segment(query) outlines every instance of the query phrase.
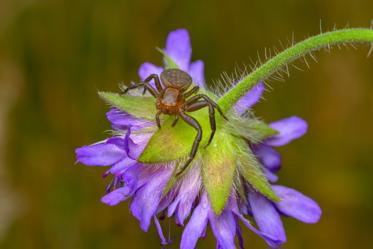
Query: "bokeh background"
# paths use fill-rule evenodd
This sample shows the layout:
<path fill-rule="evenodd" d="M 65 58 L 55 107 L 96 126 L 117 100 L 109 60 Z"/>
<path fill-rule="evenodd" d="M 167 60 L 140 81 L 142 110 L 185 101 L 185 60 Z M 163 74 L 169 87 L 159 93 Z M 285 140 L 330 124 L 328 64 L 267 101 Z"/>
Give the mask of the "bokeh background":
<path fill-rule="evenodd" d="M 324 30 L 347 25 L 369 27 L 373 16 L 373 2 L 369 0 L 248 1 L 242 0 L 218 1 L 196 1 L 36 0 L 1 0 L 0 5 L 0 248 L 87 248 L 91 249 L 134 248 L 161 248 L 154 225 L 147 234 L 140 230 L 137 220 L 130 215 L 127 202 L 112 208 L 99 202 L 108 180 L 100 178 L 105 169 L 75 165 L 74 148 L 103 139 L 110 126 L 104 117 L 108 107 L 96 96 L 97 89 L 117 91 L 117 83 L 138 79 L 137 70 L 140 64 L 146 60 L 161 65 L 161 58 L 155 47 L 163 47 L 169 31 L 182 27 L 188 28 L 192 36 L 193 59 L 204 59 L 206 67 L 206 78 L 209 83 L 219 79 L 221 72 L 233 72 L 237 65 L 250 65 L 265 48 L 281 47 L 279 40 L 286 46 L 294 33 L 295 41 L 320 32 L 320 19 Z M 315 199 L 323 209 L 323 217 L 317 225 L 306 225 L 291 219 L 284 219 L 289 242 L 283 248 L 372 248 L 371 239 L 373 232 L 373 146 L 373 58 L 366 57 L 370 46 L 352 47 L 317 53 L 318 63 L 309 60 L 310 70 L 302 60 L 297 63 L 304 71 L 291 70 L 291 77 L 282 82 L 270 82 L 273 89 L 265 94 L 265 100 L 256 106 L 256 113 L 268 122 L 297 114 L 309 122 L 310 128 L 307 136 L 282 148 L 283 168 L 280 174 L 280 184 L 293 187 Z M 268 248 L 263 241 L 244 228 L 244 235 L 247 248 Z M 207 238 L 198 244 L 198 248 L 215 248 L 215 241 L 210 232 Z M 181 229 L 171 224 L 171 235 L 179 238 Z M 168 248 L 178 248 L 177 242 Z"/>

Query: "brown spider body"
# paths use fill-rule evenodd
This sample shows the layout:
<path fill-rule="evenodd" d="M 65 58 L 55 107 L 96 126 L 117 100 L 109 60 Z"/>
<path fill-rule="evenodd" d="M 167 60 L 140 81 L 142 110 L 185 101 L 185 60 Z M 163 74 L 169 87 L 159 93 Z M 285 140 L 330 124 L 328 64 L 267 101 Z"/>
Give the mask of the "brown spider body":
<path fill-rule="evenodd" d="M 168 87 L 170 88 L 165 89 L 163 95 L 158 97 L 156 102 L 156 106 L 158 110 L 165 114 L 173 115 L 177 115 L 185 102 L 180 93 L 180 90 L 174 88 Z"/>
<path fill-rule="evenodd" d="M 175 116 L 175 120 L 171 126 L 175 126 L 180 117 L 197 131 L 197 134 L 190 153 L 189 157 L 178 174 L 179 176 L 191 162 L 194 158 L 197 152 L 202 136 L 202 128 L 196 119 L 186 113 L 196 111 L 205 107 L 208 107 L 211 130 L 210 138 L 206 146 L 210 144 L 216 131 L 215 112 L 215 108 L 227 120 L 218 105 L 205 94 L 197 94 L 199 87 L 195 86 L 188 90 L 192 84 L 192 79 L 190 75 L 179 69 L 165 69 L 160 75 L 160 80 L 157 75 L 153 74 L 148 77 L 141 83 L 129 87 L 124 90 L 123 95 L 130 90 L 143 86 L 144 88 L 143 94 L 148 90 L 156 99 L 156 108 L 159 110 L 156 116 L 157 127 L 161 128 L 161 124 L 159 116 L 162 114 L 173 115 Z M 150 80 L 154 80 L 156 88 L 155 88 L 150 84 Z"/>

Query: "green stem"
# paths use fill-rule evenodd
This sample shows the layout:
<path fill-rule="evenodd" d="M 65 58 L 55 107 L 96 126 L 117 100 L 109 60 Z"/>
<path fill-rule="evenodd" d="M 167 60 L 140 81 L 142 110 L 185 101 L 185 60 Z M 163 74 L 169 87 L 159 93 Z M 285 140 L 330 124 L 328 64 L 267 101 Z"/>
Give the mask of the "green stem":
<path fill-rule="evenodd" d="M 222 96 L 218 102 L 219 105 L 224 112 L 227 111 L 234 106 L 237 101 L 243 96 L 256 84 L 261 80 L 264 80 L 283 67 L 287 64 L 304 55 L 318 49 L 342 43 L 346 43 L 369 42 L 373 44 L 373 30 L 360 28 L 353 29 L 344 29 L 320 34 L 309 38 L 301 42 L 300 42 L 278 54 L 260 66 L 251 73 L 245 77 L 232 88 Z"/>

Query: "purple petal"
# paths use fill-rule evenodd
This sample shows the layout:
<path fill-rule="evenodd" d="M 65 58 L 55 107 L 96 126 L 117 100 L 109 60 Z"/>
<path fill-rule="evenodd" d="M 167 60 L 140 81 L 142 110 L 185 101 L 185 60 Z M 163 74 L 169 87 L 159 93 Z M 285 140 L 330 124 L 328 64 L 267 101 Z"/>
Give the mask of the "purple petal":
<path fill-rule="evenodd" d="M 113 144 L 123 149 L 126 147 L 126 141 L 127 143 L 126 139 L 128 138 L 119 136 L 115 136 L 113 137 L 112 137 L 108 139 L 107 139 L 106 143 L 109 144 Z"/>
<path fill-rule="evenodd" d="M 169 33 L 166 43 L 166 50 L 165 48 L 166 53 L 170 56 L 179 67 L 182 70 L 187 71 L 188 69 L 191 57 L 191 45 L 188 31 L 185 29 L 179 29 Z"/>
<path fill-rule="evenodd" d="M 286 237 L 284 229 L 279 213 L 271 202 L 257 192 L 251 191 L 249 194 L 249 202 L 252 209 L 253 216 L 261 232 L 267 234 L 276 239 L 276 245 L 272 245 L 273 241 L 266 240 L 266 242 L 272 246 L 278 246 L 286 242 Z"/>
<path fill-rule="evenodd" d="M 129 151 L 128 154 L 129 157 L 135 160 L 140 156 L 142 152 L 145 148 L 147 144 L 151 137 L 152 137 L 153 133 L 141 133 L 139 134 L 131 134 L 130 138 L 128 142 Z"/>
<path fill-rule="evenodd" d="M 175 187 L 171 189 L 167 195 L 163 197 L 158 206 L 157 209 L 156 213 L 158 214 L 168 208 L 175 198 L 178 192 L 178 191 L 177 187 Z"/>
<path fill-rule="evenodd" d="M 131 169 L 133 173 L 133 175 L 136 175 L 136 187 L 135 185 L 136 190 L 140 188 L 150 181 L 156 174 L 159 174 L 156 172 L 162 171 L 164 170 L 164 166 L 157 166 L 155 167 L 152 165 L 137 164 L 125 172 L 126 175 Z M 124 179 L 126 179 L 125 176 Z"/>
<path fill-rule="evenodd" d="M 145 185 L 137 191 L 135 196 L 131 205 L 131 209 L 132 213 L 140 222 L 140 226 L 143 231 L 147 231 L 149 227 L 152 216 L 154 215 L 157 209 L 158 204 L 159 204 L 163 189 L 172 172 L 172 167 L 164 167 L 150 177 Z"/>
<path fill-rule="evenodd" d="M 180 186 L 178 195 L 173 202 L 168 209 L 168 217 L 172 216 L 176 209 L 176 214 L 177 220 L 179 225 L 183 225 L 184 221 L 189 215 L 191 211 L 193 204 L 195 200 L 198 195 L 201 185 L 200 172 L 200 167 L 195 167 L 190 170 L 184 178 Z"/>
<path fill-rule="evenodd" d="M 266 177 L 268 180 L 269 181 L 272 183 L 276 182 L 278 181 L 278 177 L 277 175 L 273 173 L 269 170 L 267 168 L 263 168 L 264 173 Z"/>
<path fill-rule="evenodd" d="M 292 217 L 301 221 L 305 223 L 315 223 L 319 221 L 322 212 L 320 208 L 317 203 L 310 198 L 297 191 L 293 189 L 282 186 L 273 186 L 273 189 L 278 196 L 280 197 L 281 201 L 275 204 L 278 209 L 284 214 Z"/>
<path fill-rule="evenodd" d="M 285 242 L 283 242 L 278 240 L 278 238 L 276 238 L 271 235 L 258 230 L 251 224 L 249 220 L 248 220 L 241 214 L 236 211 L 234 211 L 235 215 L 251 230 L 256 234 L 261 237 L 272 247 L 277 247 L 282 244 Z"/>
<path fill-rule="evenodd" d="M 113 206 L 118 204 L 123 201 L 124 201 L 130 197 L 130 188 L 127 186 L 123 186 L 125 187 L 118 188 L 102 197 L 100 201 L 108 205 Z"/>
<path fill-rule="evenodd" d="M 200 238 L 205 239 L 207 235 L 206 232 L 207 234 L 207 225 L 206 225 L 203 231 L 201 236 L 200 237 Z"/>
<path fill-rule="evenodd" d="M 140 164 L 137 164 L 129 168 L 122 174 L 122 178 L 125 184 L 131 189 L 131 193 L 134 193 L 136 190 L 144 185 L 144 181 L 142 178 L 141 174 L 143 170 L 144 166 Z"/>
<path fill-rule="evenodd" d="M 199 60 L 192 63 L 191 64 L 189 68 L 189 74 L 190 74 L 192 78 L 194 83 L 198 85 L 199 87 L 204 88 L 205 88 L 204 69 L 204 65 L 203 61 Z"/>
<path fill-rule="evenodd" d="M 243 240 L 241 228 L 238 222 L 237 217 L 236 220 L 236 231 L 239 244 L 239 248 L 242 249 L 244 249 L 244 240 Z"/>
<path fill-rule="evenodd" d="M 125 170 L 134 165 L 138 162 L 128 157 L 126 157 L 113 165 L 111 169 L 108 171 L 112 174 L 117 176 L 122 174 Z"/>
<path fill-rule="evenodd" d="M 250 208 L 247 202 L 248 201 L 242 198 L 241 197 L 238 201 L 237 208 L 237 212 L 239 209 L 239 213 L 241 213 L 243 215 L 247 215 L 252 213 Z"/>
<path fill-rule="evenodd" d="M 237 101 L 234 107 L 234 109 L 238 114 L 242 114 L 243 113 L 248 109 L 249 109 L 255 104 L 259 101 L 263 93 L 265 87 L 262 81 L 261 81 L 256 85 L 248 92 Z"/>
<path fill-rule="evenodd" d="M 139 77 L 140 75 L 141 80 L 145 80 L 146 78 L 152 74 L 155 74 L 160 75 L 160 74 L 163 70 L 163 68 L 161 67 L 155 66 L 155 65 L 151 63 L 145 62 L 140 67 L 138 71 Z"/>
<path fill-rule="evenodd" d="M 302 119 L 298 117 L 294 116 L 288 118 L 277 121 L 270 124 L 270 127 L 278 131 L 280 133 L 270 138 L 265 141 L 266 144 L 272 146 L 282 146 L 302 136 L 307 132 L 308 126 L 306 122 Z"/>
<path fill-rule="evenodd" d="M 142 119 L 140 119 L 136 118 L 129 114 L 119 110 L 115 108 L 113 108 L 108 112 L 106 113 L 107 119 L 111 122 L 113 129 L 118 130 L 126 130 L 130 127 L 132 131 L 137 130 L 153 125 L 153 123 L 149 121 Z"/>
<path fill-rule="evenodd" d="M 234 241 L 236 232 L 236 223 L 235 218 L 230 210 L 225 210 L 218 216 L 216 216 L 214 212 L 210 209 L 209 215 L 209 219 L 211 227 L 217 241 L 217 242 L 222 249 L 227 249 L 236 248 L 235 245 Z"/>
<path fill-rule="evenodd" d="M 199 203 L 196 208 L 195 208 L 191 217 L 183 232 L 180 245 L 180 249 L 194 249 L 196 245 L 198 240 L 203 234 L 207 225 L 208 219 L 208 215 L 210 207 L 209 207 L 207 194 L 205 192 L 201 198 Z"/>
<path fill-rule="evenodd" d="M 281 165 L 281 157 L 280 153 L 279 153 L 271 147 L 267 145 L 263 144 L 259 144 L 252 147 L 255 155 L 266 168 L 274 172 L 278 171 L 280 169 Z"/>
<path fill-rule="evenodd" d="M 245 218 L 242 213 L 241 209 L 238 208 L 237 201 L 232 200 L 232 198 L 231 198 L 229 203 L 227 204 L 229 205 L 231 210 L 236 216 L 238 218 L 252 231 L 256 234 L 264 239 L 270 246 L 275 247 L 282 244 L 283 242 L 278 240 L 278 238 L 257 229 L 250 223 L 250 221 Z M 252 213 L 251 208 L 250 206 L 250 213 Z"/>
<path fill-rule="evenodd" d="M 75 150 L 77 159 L 79 162 L 89 166 L 93 166 L 97 165 L 102 166 L 108 166 L 114 164 L 120 160 L 126 157 L 127 155 L 124 149 L 117 145 L 113 143 L 109 143 L 109 139 L 107 142 L 95 144 L 78 148 Z"/>

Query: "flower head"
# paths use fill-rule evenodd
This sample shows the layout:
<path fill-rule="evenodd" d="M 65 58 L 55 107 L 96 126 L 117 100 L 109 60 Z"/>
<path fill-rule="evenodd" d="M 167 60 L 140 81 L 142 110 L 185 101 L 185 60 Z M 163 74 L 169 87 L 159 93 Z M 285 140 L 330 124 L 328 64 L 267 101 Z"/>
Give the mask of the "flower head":
<path fill-rule="evenodd" d="M 153 218 L 163 245 L 167 244 L 158 217 L 165 215 L 170 218 L 174 217 L 176 223 L 184 227 L 180 248 L 187 249 L 194 249 L 200 237 L 204 237 L 208 226 L 213 230 L 217 243 L 217 248 L 236 248 L 235 239 L 237 235 L 239 247 L 243 249 L 240 222 L 263 238 L 272 247 L 278 247 L 286 241 L 285 231 L 281 220 L 281 215 L 289 216 L 306 223 L 315 223 L 320 219 L 321 211 L 317 203 L 295 190 L 279 185 L 273 185 L 277 180 L 276 172 L 280 169 L 281 161 L 280 155 L 273 147 L 282 146 L 303 135 L 307 130 L 307 122 L 297 117 L 290 117 L 267 125 L 248 111 L 260 98 L 264 89 L 264 84 L 260 83 L 242 97 L 228 113 L 229 121 L 218 119 L 216 136 L 211 144 L 205 148 L 201 147 L 196 157 L 185 173 L 180 176 L 176 174 L 182 164 L 194 138 L 194 130 L 180 122 L 174 127 L 170 127 L 171 120 L 166 118 L 162 129 L 158 130 L 154 120 L 154 101 L 151 97 L 138 95 L 124 96 L 108 93 L 101 93 L 102 97 L 114 107 L 106 114 L 114 131 L 113 136 L 95 144 L 81 147 L 76 150 L 77 161 L 89 166 L 110 166 L 105 176 L 112 175 L 113 179 L 101 201 L 109 205 L 116 205 L 131 198 L 131 212 L 140 222 L 140 227 L 147 232 Z M 204 65 L 202 61 L 190 63 L 191 49 L 188 31 L 181 29 L 170 33 L 167 40 L 166 48 L 163 52 L 165 57 L 165 67 L 177 67 L 191 74 L 194 83 L 199 85 L 208 95 L 215 99 L 219 98 L 206 88 L 204 82 Z M 139 69 L 139 76 L 143 80 L 150 74 L 160 74 L 164 68 L 145 62 Z M 195 112 L 194 117 L 200 121 L 203 128 L 209 129 L 206 111 Z M 250 223 L 248 216 L 254 217 L 256 226 Z M 202 145 L 206 143 L 208 136 L 202 138 Z"/>

